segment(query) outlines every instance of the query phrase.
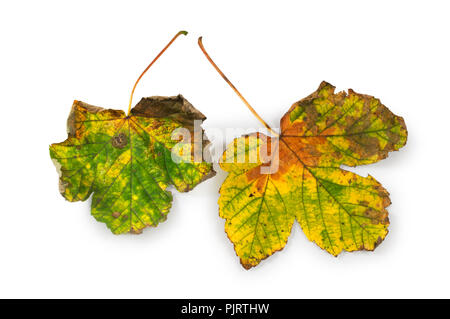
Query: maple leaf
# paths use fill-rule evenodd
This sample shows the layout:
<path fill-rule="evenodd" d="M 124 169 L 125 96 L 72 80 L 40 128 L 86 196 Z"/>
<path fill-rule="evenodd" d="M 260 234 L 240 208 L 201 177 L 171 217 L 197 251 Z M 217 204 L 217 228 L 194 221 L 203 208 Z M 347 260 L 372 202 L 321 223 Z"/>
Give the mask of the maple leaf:
<path fill-rule="evenodd" d="M 277 134 L 258 116 L 261 121 L 276 137 L 270 137 L 260 133 L 249 134 L 236 139 L 229 145 L 219 165 L 229 173 L 220 189 L 219 208 L 220 216 L 225 219 L 225 230 L 244 268 L 249 269 L 285 246 L 295 219 L 299 222 L 307 238 L 336 257 L 341 251 L 374 250 L 387 235 L 389 222 L 387 208 L 390 204 L 389 194 L 372 176 L 363 177 L 341 168 L 341 165 L 353 166 L 374 163 L 387 157 L 389 152 L 398 150 L 406 144 L 407 132 L 403 118 L 395 115 L 377 99 L 368 95 L 358 94 L 353 91 L 334 93 L 334 87 L 323 81 L 318 90 L 309 96 L 295 103 L 281 119 L 281 133 Z M 256 113 L 210 58 L 199 39 L 199 44 L 208 59 L 252 111 Z"/>
<path fill-rule="evenodd" d="M 174 149 L 180 141 L 172 138 L 172 133 L 179 128 L 188 129 L 190 135 L 194 135 L 194 121 L 202 121 L 207 118 L 192 106 L 183 96 L 144 98 L 131 110 L 132 93 L 128 115 L 120 110 L 104 109 L 75 100 L 68 121 L 68 138 L 64 142 L 52 144 L 50 148 L 50 155 L 58 169 L 60 176 L 60 192 L 68 201 L 84 201 L 93 193 L 91 213 L 97 220 L 106 224 L 115 235 L 128 232 L 139 233 L 147 226 L 155 226 L 166 219 L 172 203 L 172 194 L 166 188 L 172 184 L 179 192 L 187 192 L 204 180 L 214 175 L 212 164 L 201 161 L 196 163 L 193 159 L 194 139 L 190 143 L 186 143 L 179 149 Z M 180 31 L 139 77 L 134 87 L 133 91 L 142 76 L 178 35 L 185 34 Z"/>

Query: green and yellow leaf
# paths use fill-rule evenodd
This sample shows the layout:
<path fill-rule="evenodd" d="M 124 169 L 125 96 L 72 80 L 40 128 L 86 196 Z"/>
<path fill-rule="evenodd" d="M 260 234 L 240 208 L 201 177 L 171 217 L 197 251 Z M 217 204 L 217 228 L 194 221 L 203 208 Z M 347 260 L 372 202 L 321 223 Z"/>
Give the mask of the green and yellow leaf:
<path fill-rule="evenodd" d="M 106 224 L 115 235 L 128 232 L 139 233 L 147 226 L 156 226 L 166 218 L 172 204 L 172 193 L 166 189 L 172 184 L 179 192 L 187 192 L 201 182 L 215 174 L 211 164 L 203 161 L 194 161 L 194 139 L 175 152 L 171 151 L 181 141 L 172 138 L 172 133 L 179 128 L 188 129 L 190 134 L 194 135 L 194 120 L 202 121 L 207 118 L 186 100 L 181 95 L 174 97 L 160 97 L 144 98 L 133 108 L 128 117 L 123 111 L 100 108 L 75 100 L 68 121 L 68 138 L 64 142 L 52 144 L 50 148 L 50 155 L 58 169 L 60 176 L 60 192 L 69 201 L 85 201 L 93 193 L 91 213 L 97 220 Z"/>
<path fill-rule="evenodd" d="M 352 166 L 374 163 L 387 157 L 389 152 L 398 150 L 406 144 L 407 130 L 402 118 L 393 114 L 377 99 L 371 96 L 359 94 L 351 90 L 335 94 L 333 85 L 323 82 L 317 91 L 294 104 L 281 120 L 281 133 L 278 139 L 257 133 L 235 139 L 225 152 L 220 166 L 229 173 L 220 190 L 219 204 L 221 217 L 226 219 L 225 229 L 243 266 L 247 269 L 257 265 L 262 260 L 285 246 L 295 218 L 299 222 L 307 237 L 335 257 L 343 251 L 373 250 L 387 237 L 389 221 L 386 207 L 390 205 L 389 193 L 372 176 L 362 177 L 339 167 L 343 165 Z"/>

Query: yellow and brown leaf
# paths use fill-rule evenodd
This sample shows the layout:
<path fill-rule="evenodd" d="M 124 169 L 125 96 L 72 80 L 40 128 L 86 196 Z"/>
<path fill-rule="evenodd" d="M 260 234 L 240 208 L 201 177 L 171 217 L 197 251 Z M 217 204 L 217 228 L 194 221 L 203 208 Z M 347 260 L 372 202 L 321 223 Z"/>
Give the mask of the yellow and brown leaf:
<path fill-rule="evenodd" d="M 334 93 L 333 85 L 323 82 L 315 93 L 293 104 L 281 120 L 281 133 L 278 139 L 257 133 L 235 139 L 225 152 L 220 166 L 229 173 L 220 190 L 219 204 L 221 217 L 226 219 L 225 230 L 245 268 L 249 269 L 285 246 L 295 219 L 299 222 L 307 237 L 329 253 L 336 256 L 342 251 L 373 250 L 387 236 L 389 221 L 386 207 L 390 205 L 389 193 L 371 176 L 363 177 L 340 168 L 341 165 L 353 166 L 373 163 L 386 158 L 389 152 L 398 150 L 406 144 L 407 132 L 403 118 L 395 115 L 377 99 L 371 96 L 359 94 L 353 91 Z"/>
<path fill-rule="evenodd" d="M 199 183 L 215 174 L 211 164 L 203 161 L 197 162 L 193 161 L 194 138 L 188 146 L 190 161 L 174 160 L 172 150 L 179 141 L 172 139 L 172 133 L 178 128 L 186 128 L 194 135 L 194 120 L 204 121 L 206 117 L 192 106 L 186 99 L 180 95 L 175 97 L 160 97 L 144 98 L 133 108 L 128 117 L 123 111 L 100 108 L 75 100 L 68 121 L 68 138 L 64 142 L 52 144 L 50 148 L 50 155 L 58 169 L 60 176 L 60 192 L 68 201 L 84 201 L 93 194 L 91 209 L 92 214 L 97 220 L 105 223 L 115 235 L 128 232 L 139 233 L 147 226 L 156 226 L 166 218 L 172 204 L 172 193 L 165 189 L 171 184 L 180 192 L 187 192 Z M 186 154 L 181 154 L 183 147 L 178 154 L 186 160 Z"/>

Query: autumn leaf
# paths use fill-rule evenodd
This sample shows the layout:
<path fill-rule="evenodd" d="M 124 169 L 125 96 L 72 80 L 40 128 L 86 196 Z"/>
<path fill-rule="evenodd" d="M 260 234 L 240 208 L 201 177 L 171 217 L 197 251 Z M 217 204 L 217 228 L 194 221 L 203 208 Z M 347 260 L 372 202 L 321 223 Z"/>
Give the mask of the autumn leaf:
<path fill-rule="evenodd" d="M 281 133 L 277 134 L 261 119 L 262 123 L 276 136 L 272 137 L 259 133 L 250 134 L 236 139 L 228 146 L 219 165 L 229 174 L 220 189 L 219 208 L 220 216 L 226 220 L 225 231 L 233 244 L 243 266 L 248 269 L 259 264 L 261 260 L 284 248 L 295 219 L 299 222 L 307 238 L 336 257 L 341 251 L 373 250 L 387 237 L 389 221 L 386 207 L 390 205 L 389 193 L 371 176 L 363 177 L 341 168 L 341 165 L 352 166 L 374 163 L 387 157 L 389 152 L 398 150 L 406 144 L 407 132 L 403 118 L 395 115 L 376 98 L 351 91 L 335 93 L 335 87 L 323 81 L 316 92 L 294 104 L 281 119 Z M 255 114 L 248 103 L 208 56 L 200 39 L 199 43 L 207 58 Z"/>
<path fill-rule="evenodd" d="M 178 129 L 187 129 L 190 136 L 194 134 L 195 121 L 201 122 L 207 118 L 192 106 L 182 95 L 172 97 L 156 97 L 144 98 L 127 114 L 120 110 L 105 109 L 77 101 L 74 102 L 68 120 L 68 138 L 64 142 L 52 144 L 50 148 L 50 155 L 60 173 L 60 192 L 69 201 L 84 201 L 92 195 L 91 213 L 97 220 L 106 224 L 115 235 L 128 232 L 139 233 L 147 226 L 156 226 L 166 218 L 172 204 L 172 193 L 166 189 L 172 184 L 179 192 L 187 192 L 204 180 L 215 174 L 210 163 L 202 161 L 194 161 L 194 139 L 178 148 L 180 139 L 173 139 L 172 134 Z M 142 74 L 143 75 L 153 63 L 178 35 L 183 34 L 179 32 Z"/>

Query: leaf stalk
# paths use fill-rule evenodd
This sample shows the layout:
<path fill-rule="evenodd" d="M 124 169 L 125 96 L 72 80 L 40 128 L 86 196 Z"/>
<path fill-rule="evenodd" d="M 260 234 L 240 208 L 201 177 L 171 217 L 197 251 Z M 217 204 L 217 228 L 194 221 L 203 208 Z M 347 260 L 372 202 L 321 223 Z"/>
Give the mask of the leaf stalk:
<path fill-rule="evenodd" d="M 214 62 L 206 51 L 203 45 L 202 41 L 202 37 L 199 37 L 198 42 L 198 44 L 200 48 L 208 60 L 215 69 L 222 77 L 226 82 L 240 98 L 251 112 L 274 136 L 279 137 L 279 134 L 272 129 L 258 114 L 254 109 L 238 90 L 231 82 Z"/>
<path fill-rule="evenodd" d="M 141 74 L 136 81 L 133 87 L 130 98 L 129 103 L 128 111 L 127 115 L 129 115 L 131 111 L 132 101 L 135 89 L 140 80 L 143 76 L 148 70 L 160 57 L 176 39 L 178 36 L 182 35 L 186 35 L 189 33 L 186 31 L 179 31 L 169 42 L 162 50 L 153 60 L 146 68 Z"/>

